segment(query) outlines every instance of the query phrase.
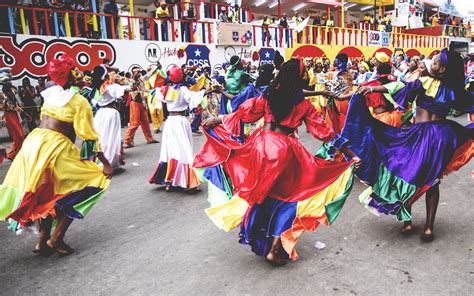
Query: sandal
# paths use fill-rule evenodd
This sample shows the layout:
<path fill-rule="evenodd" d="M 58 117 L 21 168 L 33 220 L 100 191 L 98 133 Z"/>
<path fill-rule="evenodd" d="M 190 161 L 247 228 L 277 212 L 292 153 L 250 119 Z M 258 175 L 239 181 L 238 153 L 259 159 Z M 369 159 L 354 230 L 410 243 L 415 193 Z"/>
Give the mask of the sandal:
<path fill-rule="evenodd" d="M 431 242 L 434 240 L 433 230 L 425 226 L 422 233 L 421 234 L 420 238 L 422 242 L 430 243 Z M 432 232 L 430 233 L 426 233 L 427 230 L 429 230 Z"/>
<path fill-rule="evenodd" d="M 412 234 L 413 234 L 414 230 L 413 226 L 411 221 L 409 222 L 405 222 L 401 230 L 401 232 L 403 236 L 408 236 Z"/>
<path fill-rule="evenodd" d="M 196 187 L 194 188 L 193 188 L 186 190 L 186 193 L 190 195 L 196 194 L 202 191 L 200 188 Z"/>
<path fill-rule="evenodd" d="M 59 243 L 53 243 L 50 238 L 46 243 L 48 247 L 56 251 L 59 255 L 63 256 L 67 256 L 72 254 L 74 251 L 74 249 L 72 248 L 63 241 Z"/>

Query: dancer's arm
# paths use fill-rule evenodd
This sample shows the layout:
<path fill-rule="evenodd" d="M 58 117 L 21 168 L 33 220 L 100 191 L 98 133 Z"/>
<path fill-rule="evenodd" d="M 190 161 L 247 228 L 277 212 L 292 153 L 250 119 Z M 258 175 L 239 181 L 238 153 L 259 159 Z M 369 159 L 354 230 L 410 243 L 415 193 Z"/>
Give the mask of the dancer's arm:
<path fill-rule="evenodd" d="M 306 96 L 323 96 L 332 97 L 336 98 L 337 96 L 338 95 L 334 93 L 329 91 L 324 90 L 322 91 L 315 91 L 303 90 L 303 94 Z"/>
<path fill-rule="evenodd" d="M 354 93 L 351 92 L 343 95 L 337 96 L 336 95 L 335 99 L 340 101 L 344 101 L 348 100 L 352 97 Z"/>
<path fill-rule="evenodd" d="M 112 178 L 113 170 L 111 165 L 103 153 L 104 152 L 98 152 L 97 155 L 97 157 L 103 165 L 103 174 L 108 178 L 106 179 L 110 179 Z"/>
<path fill-rule="evenodd" d="M 227 98 L 231 100 L 236 96 L 230 94 L 224 90 L 221 86 L 217 86 L 215 90 L 217 93 L 221 93 L 223 95 Z"/>
<path fill-rule="evenodd" d="M 345 154 L 351 157 L 354 162 L 354 170 L 357 170 L 360 166 L 362 162 L 360 158 L 346 145 L 345 145 L 339 150 Z"/>
<path fill-rule="evenodd" d="M 384 86 L 361 86 L 358 90 L 357 92 L 362 95 L 366 95 L 366 94 L 374 92 L 379 93 L 388 93 L 388 89 Z"/>

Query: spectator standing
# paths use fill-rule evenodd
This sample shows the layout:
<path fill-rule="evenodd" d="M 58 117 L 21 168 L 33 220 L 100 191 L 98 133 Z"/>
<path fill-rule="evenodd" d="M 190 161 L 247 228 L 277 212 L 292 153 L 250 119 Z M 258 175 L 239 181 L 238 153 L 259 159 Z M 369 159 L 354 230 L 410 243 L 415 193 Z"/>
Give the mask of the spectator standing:
<path fill-rule="evenodd" d="M 26 24 L 29 30 L 29 34 L 34 34 L 34 24 L 32 12 L 30 9 L 25 9 L 23 10 L 26 23 Z M 18 4 L 27 8 L 33 7 L 33 3 L 32 0 L 20 0 Z"/>
<path fill-rule="evenodd" d="M 303 20 L 304 19 L 300 16 L 299 16 L 298 12 L 296 12 L 294 17 L 293 18 L 294 23 L 295 21 L 296 26 L 298 26 Z M 302 36 L 302 32 L 297 32 L 297 42 L 300 43 L 301 43 Z"/>
<path fill-rule="evenodd" d="M 110 14 L 113 16 L 111 17 L 107 16 L 106 18 L 105 16 L 106 21 L 106 25 L 107 35 L 108 38 L 112 38 L 112 29 L 115 34 L 117 29 L 119 11 L 119 7 L 116 3 L 116 0 L 110 0 L 110 2 L 105 4 L 103 11 L 106 14 Z M 113 20 L 113 27 L 112 24 L 112 18 Z"/>
<path fill-rule="evenodd" d="M 188 5 L 188 9 L 186 9 L 183 13 L 183 19 L 186 22 L 182 22 L 181 31 L 182 29 L 182 40 L 185 42 L 191 42 L 191 34 L 193 34 L 192 29 L 193 31 L 193 22 L 196 18 L 194 9 L 194 5 Z"/>
<path fill-rule="evenodd" d="M 22 81 L 22 85 L 19 89 L 19 93 L 21 101 L 23 104 L 23 108 L 27 116 L 27 121 L 29 132 L 32 132 L 33 129 L 37 127 L 36 124 L 36 120 L 39 119 L 37 108 L 36 104 L 34 100 L 36 96 L 36 92 L 34 87 L 32 87 L 29 78 L 25 77 Z"/>
<path fill-rule="evenodd" d="M 267 46 L 268 48 L 270 41 L 271 37 L 270 35 L 269 26 L 271 23 L 270 18 L 269 20 L 268 16 L 264 16 L 262 22 L 262 42 L 263 46 Z"/>
<path fill-rule="evenodd" d="M 171 15 L 170 15 L 167 3 L 163 1 L 161 1 L 159 6 L 156 11 L 156 18 L 158 18 L 161 22 L 161 33 L 162 41 L 169 41 L 168 36 L 168 28 L 169 20 L 171 19 Z"/>
<path fill-rule="evenodd" d="M 289 26 L 287 16 L 285 12 L 279 22 L 280 32 L 279 36 L 281 41 L 283 34 L 284 31 L 285 40 L 285 43 L 288 48 L 290 47 L 290 37 Z"/>
<path fill-rule="evenodd" d="M 46 89 L 45 82 L 46 84 L 46 80 L 45 77 L 39 77 L 38 80 L 38 84 L 35 88 L 37 96 L 39 99 L 39 109 L 41 108 L 44 102 L 44 100 L 41 94 L 41 92 L 45 90 Z"/>
<path fill-rule="evenodd" d="M 377 28 L 378 31 L 384 32 L 386 31 L 386 27 L 385 22 L 383 19 L 379 24 Z"/>
<path fill-rule="evenodd" d="M 229 13 L 229 17 L 228 17 L 230 22 L 235 23 L 239 23 L 239 11 L 240 9 L 237 3 L 233 6 L 234 7 L 230 6 Z"/>
<path fill-rule="evenodd" d="M 221 12 L 219 14 L 219 21 L 222 22 L 229 22 L 229 19 L 226 12 L 227 10 L 225 6 L 221 6 Z"/>
<path fill-rule="evenodd" d="M 388 19 L 385 27 L 385 31 L 391 33 L 393 31 L 393 27 L 391 23 L 391 19 Z"/>

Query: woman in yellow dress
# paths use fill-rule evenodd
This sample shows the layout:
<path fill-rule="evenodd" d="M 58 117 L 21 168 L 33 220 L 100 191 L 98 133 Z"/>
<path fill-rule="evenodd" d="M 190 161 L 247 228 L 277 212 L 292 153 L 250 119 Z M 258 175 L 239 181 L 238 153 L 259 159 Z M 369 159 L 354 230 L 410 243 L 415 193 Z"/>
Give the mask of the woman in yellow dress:
<path fill-rule="evenodd" d="M 8 220 L 11 229 L 17 232 L 39 221 L 40 229 L 39 240 L 33 252 L 43 255 L 50 255 L 55 251 L 63 255 L 70 255 L 74 250 L 64 242 L 64 236 L 73 219 L 82 219 L 101 197 L 109 184 L 112 173 L 112 168 L 100 149 L 99 136 L 93 128 L 91 108 L 87 100 L 78 93 L 78 82 L 82 80 L 82 76 L 69 56 L 63 55 L 47 64 L 48 73 L 55 85 L 48 88 L 41 93 L 45 101 L 42 110 L 40 126 L 25 139 L 24 144 L 12 164 L 0 188 L 0 220 Z M 81 151 L 74 145 L 76 135 L 84 140 Z M 96 156 L 103 163 L 103 169 L 92 161 Z M 51 231 L 54 219 L 56 220 L 54 232 L 51 236 Z"/>

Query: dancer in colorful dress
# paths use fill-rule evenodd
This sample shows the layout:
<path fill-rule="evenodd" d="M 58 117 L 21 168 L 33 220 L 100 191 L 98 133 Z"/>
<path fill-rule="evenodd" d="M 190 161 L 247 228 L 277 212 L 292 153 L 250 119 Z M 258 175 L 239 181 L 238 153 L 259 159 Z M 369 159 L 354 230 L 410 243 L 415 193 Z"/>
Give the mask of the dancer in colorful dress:
<path fill-rule="evenodd" d="M 81 75 L 71 58 L 63 54 L 57 59 L 51 60 L 47 67 L 49 77 L 57 84 L 42 92 L 45 102 L 42 108 L 41 124 L 26 138 L 22 148 L 13 162 L 0 188 L 0 219 L 9 221 L 11 230 L 17 231 L 39 221 L 40 225 L 39 240 L 34 251 L 43 255 L 51 254 L 54 250 L 63 255 L 70 255 L 74 250 L 64 242 L 65 233 L 74 219 L 83 218 L 99 200 L 108 186 L 112 173 L 111 165 L 101 151 L 98 141 L 99 137 L 92 126 L 92 111 L 88 102 L 85 98 L 70 89 Z M 76 135 L 84 140 L 81 151 L 74 144 Z M 103 163 L 103 169 L 91 160 L 95 156 Z M 58 221 L 51 236 L 53 219 Z"/>
<path fill-rule="evenodd" d="M 142 80 L 140 72 L 135 72 L 133 77 L 134 81 L 130 95 L 130 126 L 127 131 L 125 136 L 124 143 L 124 148 L 131 148 L 135 146 L 134 139 L 137 130 L 140 126 L 148 145 L 149 144 L 159 143 L 153 138 L 150 127 L 147 110 L 145 106 L 145 100 L 149 91 L 144 87 L 144 83 Z"/>
<path fill-rule="evenodd" d="M 105 87 L 103 95 L 99 97 L 97 102 L 99 109 L 94 116 L 93 123 L 95 129 L 99 135 L 99 141 L 102 147 L 103 153 L 111 165 L 114 172 L 122 171 L 124 163 L 123 156 L 123 151 L 121 133 L 121 128 L 120 115 L 117 109 L 117 101 L 122 98 L 125 94 L 127 87 L 116 84 L 114 80 L 110 81 Z M 103 73 L 107 73 L 107 69 L 103 65 L 95 67 L 93 77 L 103 77 Z M 106 79 L 110 77 L 106 76 L 102 83 L 106 82 Z"/>
<path fill-rule="evenodd" d="M 3 107 L 4 113 L 4 118 L 8 133 L 12 140 L 13 144 L 5 157 L 13 161 L 20 150 L 23 144 L 24 139 L 25 135 L 23 128 L 20 121 L 19 112 L 23 112 L 17 101 L 16 97 L 16 91 L 11 82 L 8 81 L 3 83 L 2 91 L 4 99 Z"/>
<path fill-rule="evenodd" d="M 192 92 L 184 85 L 182 68 L 174 66 L 168 72 L 168 78 L 172 84 L 163 93 L 169 115 L 165 122 L 162 134 L 162 143 L 159 164 L 149 180 L 149 184 L 165 185 L 167 193 L 176 188 L 181 188 L 186 190 L 190 193 L 195 193 L 200 183 L 194 171 L 191 167 L 193 159 L 193 141 L 191 127 L 187 117 L 187 111 L 197 107 L 202 101 L 205 94 L 205 90 L 198 92 Z"/>
<path fill-rule="evenodd" d="M 251 76 L 247 72 L 243 71 L 243 67 L 241 58 L 237 56 L 232 56 L 230 60 L 230 65 L 227 71 L 225 78 L 225 91 L 231 95 L 234 96 L 240 93 L 252 80 Z M 220 114 L 228 114 L 232 112 L 231 101 L 224 96 L 222 96 L 220 110 Z"/>
<path fill-rule="evenodd" d="M 255 83 L 249 83 L 241 92 L 236 95 L 233 95 L 220 88 L 217 90 L 225 97 L 230 100 L 231 110 L 233 112 L 237 111 L 240 105 L 249 99 L 257 97 L 261 95 L 268 86 L 274 77 L 274 66 L 271 64 L 262 64 L 259 69 L 259 74 L 257 79 Z"/>
<path fill-rule="evenodd" d="M 354 78 L 352 74 L 347 68 L 349 60 L 347 54 L 343 53 L 337 55 L 334 61 L 334 66 L 337 70 L 334 74 L 333 78 L 326 84 L 327 90 L 335 93 L 339 96 L 350 96 L 353 92 L 352 87 Z M 335 100 L 331 98 L 328 98 L 326 109 L 326 121 L 333 129 L 335 133 L 339 134 L 343 128 L 348 107 L 348 101 L 340 100 Z"/>
<path fill-rule="evenodd" d="M 166 78 L 167 78 L 166 73 L 162 68 L 161 63 L 157 62 L 157 67 L 151 74 L 150 72 L 150 77 L 146 80 L 145 85 L 146 89 L 155 90 L 150 94 L 148 95 L 146 99 L 149 112 L 150 112 L 153 130 L 155 134 L 160 133 L 164 118 L 164 114 L 163 105 L 159 97 L 155 95 L 165 86 Z"/>
<path fill-rule="evenodd" d="M 395 109 L 395 103 L 389 94 L 378 93 L 369 91 L 365 96 L 365 100 L 374 118 L 387 124 L 396 127 L 401 127 L 402 123 L 402 117 L 403 113 Z M 377 68 L 377 79 L 362 83 L 361 86 L 366 87 L 370 90 L 377 86 L 384 85 L 393 82 L 389 79 L 392 70 L 390 64 L 386 63 L 380 63 Z M 336 99 L 340 100 L 344 100 L 348 101 L 352 96 L 351 92 L 349 95 L 341 96 Z"/>
<path fill-rule="evenodd" d="M 310 153 L 292 136 L 294 131 L 304 121 L 315 138 L 323 140 L 334 139 L 334 133 L 330 126 L 326 124 L 302 92 L 309 79 L 302 60 L 292 59 L 284 64 L 278 75 L 261 97 L 246 100 L 236 112 L 222 117 L 209 119 L 204 124 L 207 141 L 195 158 L 193 165 L 212 187 L 228 189 L 234 196 L 231 200 L 206 210 L 209 217 L 219 228 L 229 231 L 240 225 L 240 243 L 251 245 L 253 252 L 264 257 L 273 264 L 280 265 L 285 264 L 287 259 L 297 259 L 295 246 L 302 233 L 306 230 L 313 231 L 320 223 L 331 224 L 339 213 L 352 185 L 352 162 L 338 163 L 317 158 Z M 258 130 L 242 143 L 240 136 L 241 130 L 241 122 L 248 123 L 254 122 L 262 118 L 266 121 L 263 129 Z M 212 168 L 220 164 L 223 169 L 217 172 Z M 360 165 L 358 158 L 354 158 L 355 164 Z M 352 153 L 344 148 L 345 153 Z"/>
<path fill-rule="evenodd" d="M 395 128 L 376 120 L 370 115 L 363 96 L 355 95 L 351 100 L 345 127 L 342 134 L 342 138 L 348 139 L 350 148 L 362 159 L 362 166 L 356 173 L 359 178 L 370 186 L 360 197 L 361 201 L 376 212 L 380 213 L 396 215 L 397 219 L 404 222 L 402 234 L 411 234 L 413 230 L 411 211 L 412 204 L 426 192 L 426 221 L 421 236 L 422 241 L 432 241 L 435 217 L 439 200 L 439 184 L 442 177 L 468 163 L 474 153 L 473 129 L 465 128 L 458 123 L 445 119 L 452 108 L 466 113 L 473 110 L 473 97 L 465 91 L 463 84 L 464 76 L 462 59 L 456 52 L 443 49 L 440 54 L 436 55 L 431 66 L 431 77 L 426 77 L 407 83 L 400 89 L 401 81 L 382 86 L 363 87 L 358 91 L 363 95 L 374 92 L 382 93 L 391 92 L 399 106 L 406 108 L 416 97 L 416 112 L 415 123 L 406 129 Z"/>

